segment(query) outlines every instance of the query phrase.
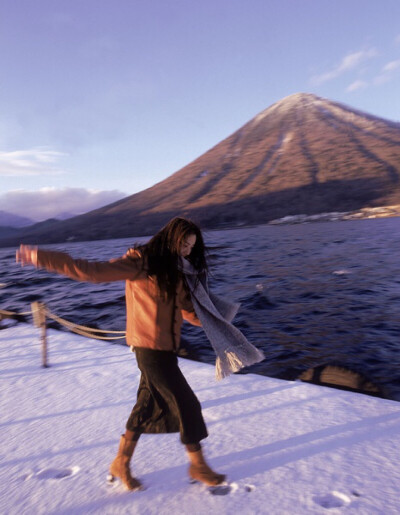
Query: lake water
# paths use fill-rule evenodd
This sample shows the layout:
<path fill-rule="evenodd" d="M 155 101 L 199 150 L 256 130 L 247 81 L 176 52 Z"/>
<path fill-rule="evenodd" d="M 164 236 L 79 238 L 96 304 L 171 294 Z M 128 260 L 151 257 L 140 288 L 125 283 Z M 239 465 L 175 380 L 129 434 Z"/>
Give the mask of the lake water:
<path fill-rule="evenodd" d="M 210 249 L 211 287 L 215 292 L 241 302 L 242 307 L 234 321 L 251 342 L 263 349 L 267 357 L 263 362 L 252 367 L 250 371 L 276 377 L 293 379 L 308 368 L 329 364 L 342 366 L 362 374 L 384 390 L 386 397 L 400 401 L 400 218 L 257 227 L 205 232 L 205 240 Z M 80 324 L 104 329 L 125 330 L 124 286 L 122 282 L 105 284 L 78 283 L 63 277 L 30 268 L 22 268 L 14 263 L 15 249 L 0 249 L 0 308 L 19 312 L 29 310 L 31 301 L 43 301 L 53 313 Z M 72 256 L 90 259 L 105 260 L 122 255 L 133 243 L 147 240 L 142 238 L 133 238 L 92 242 L 52 245 L 48 247 L 69 252 Z M 214 363 L 213 352 L 202 330 L 185 324 L 183 330 L 183 343 L 191 358 Z"/>

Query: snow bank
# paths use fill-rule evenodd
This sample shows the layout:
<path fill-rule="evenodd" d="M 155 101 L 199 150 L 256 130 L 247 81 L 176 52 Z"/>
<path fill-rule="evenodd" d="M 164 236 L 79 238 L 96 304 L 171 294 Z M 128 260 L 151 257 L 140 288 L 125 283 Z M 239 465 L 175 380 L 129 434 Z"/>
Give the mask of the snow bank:
<path fill-rule="evenodd" d="M 229 475 L 230 486 L 213 493 L 204 486 L 189 484 L 186 473 L 186 457 L 177 435 L 144 435 L 139 442 L 133 461 L 134 470 L 148 488 L 144 491 L 132 493 L 105 483 L 108 467 L 116 452 L 119 438 L 134 401 L 139 378 L 134 356 L 128 348 L 55 331 L 49 331 L 49 369 L 40 368 L 39 332 L 31 326 L 21 325 L 0 331 L 1 393 L 0 512 L 10 514 L 181 514 L 318 514 L 323 513 L 398 514 L 400 510 L 399 487 L 400 403 L 298 382 L 291 382 L 252 375 L 234 375 L 218 383 L 214 380 L 214 366 L 180 359 L 182 370 L 201 401 L 210 436 L 204 443 L 205 453 L 215 470 Z"/>

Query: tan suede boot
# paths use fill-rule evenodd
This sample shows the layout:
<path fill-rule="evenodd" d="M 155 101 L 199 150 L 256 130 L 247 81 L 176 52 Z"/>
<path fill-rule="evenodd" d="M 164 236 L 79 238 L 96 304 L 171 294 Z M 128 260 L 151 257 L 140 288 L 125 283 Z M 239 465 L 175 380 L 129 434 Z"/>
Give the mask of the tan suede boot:
<path fill-rule="evenodd" d="M 140 481 L 132 476 L 130 470 L 130 461 L 137 443 L 137 441 L 126 440 L 125 435 L 122 435 L 120 441 L 118 453 L 110 467 L 109 474 L 107 478 L 109 482 L 113 482 L 118 476 L 127 489 L 132 490 L 138 490 L 142 489 L 142 485 Z"/>
<path fill-rule="evenodd" d="M 194 481 L 199 481 L 204 483 L 209 486 L 215 486 L 225 482 L 226 476 L 222 474 L 219 474 L 213 471 L 206 462 L 203 455 L 201 448 L 200 450 L 193 452 L 188 451 L 188 455 L 190 460 L 189 470 L 189 474 L 190 478 Z"/>

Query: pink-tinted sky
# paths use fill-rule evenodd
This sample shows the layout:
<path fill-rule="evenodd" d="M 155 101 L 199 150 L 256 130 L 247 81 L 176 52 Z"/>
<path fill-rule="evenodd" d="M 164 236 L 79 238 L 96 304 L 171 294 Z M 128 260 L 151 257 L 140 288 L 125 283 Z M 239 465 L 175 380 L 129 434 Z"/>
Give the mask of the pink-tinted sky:
<path fill-rule="evenodd" d="M 131 194 L 159 182 L 203 153 L 277 100 L 296 92 L 311 92 L 395 121 L 400 121 L 400 1 L 393 0 L 113 0 L 1 0 L 0 5 L 0 113 L 0 210 L 15 212 L 38 219 L 60 212 L 77 212 L 77 192 L 81 211 L 92 209 L 94 204 L 108 203 L 124 194 Z M 38 212 L 37 205 L 48 205 L 46 214 Z"/>

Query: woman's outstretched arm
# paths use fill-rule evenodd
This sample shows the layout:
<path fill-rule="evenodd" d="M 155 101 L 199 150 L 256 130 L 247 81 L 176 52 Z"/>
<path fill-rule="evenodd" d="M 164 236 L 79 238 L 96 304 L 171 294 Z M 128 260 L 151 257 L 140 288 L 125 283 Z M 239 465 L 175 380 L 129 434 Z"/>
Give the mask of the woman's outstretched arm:
<path fill-rule="evenodd" d="M 22 266 L 29 265 L 37 266 L 37 250 L 38 250 L 36 246 L 32 246 L 26 245 L 21 244 L 19 248 L 16 252 L 16 262 L 21 264 Z"/>
<path fill-rule="evenodd" d="M 124 256 L 118 259 L 106 262 L 92 261 L 81 259 L 74 259 L 67 254 L 62 252 L 39 249 L 36 247 L 22 244 L 16 254 L 16 261 L 23 265 L 32 265 L 39 268 L 44 268 L 49 271 L 58 273 L 79 281 L 86 281 L 95 283 L 100 282 L 110 282 L 122 280 L 136 280 L 143 270 L 143 265 L 141 256 L 137 254 L 133 256 Z"/>

